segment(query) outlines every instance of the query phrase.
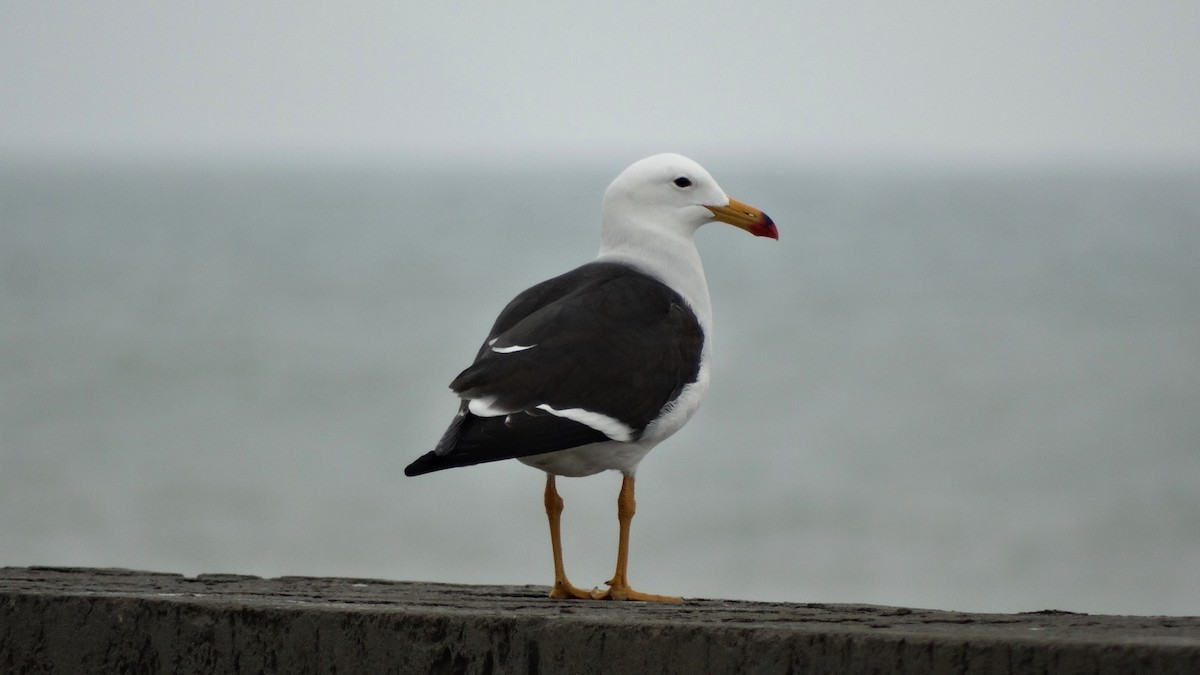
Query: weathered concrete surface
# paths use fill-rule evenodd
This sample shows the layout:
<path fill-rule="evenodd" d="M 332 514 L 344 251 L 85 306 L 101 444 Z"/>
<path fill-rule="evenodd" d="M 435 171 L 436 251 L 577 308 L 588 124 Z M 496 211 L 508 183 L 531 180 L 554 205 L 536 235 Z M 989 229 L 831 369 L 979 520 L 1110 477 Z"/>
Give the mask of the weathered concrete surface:
<path fill-rule="evenodd" d="M 1200 674 L 1200 617 L 1121 617 L 1054 613 L 987 615 L 858 605 L 786 604 L 694 599 L 679 605 L 548 600 L 545 587 L 464 586 L 331 578 L 262 578 L 227 575 L 183 576 L 118 570 L 27 568 L 1 568 L 0 573 L 0 673 L 527 673 L 638 672 L 673 673 L 736 672 L 771 673 L 1171 673 Z"/>

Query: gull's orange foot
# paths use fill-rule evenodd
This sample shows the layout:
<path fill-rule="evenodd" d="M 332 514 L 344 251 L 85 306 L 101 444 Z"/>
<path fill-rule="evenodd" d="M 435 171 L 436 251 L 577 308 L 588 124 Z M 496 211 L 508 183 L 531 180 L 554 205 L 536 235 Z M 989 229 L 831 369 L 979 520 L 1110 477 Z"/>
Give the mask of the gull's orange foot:
<path fill-rule="evenodd" d="M 604 591 L 597 589 L 593 590 L 590 595 L 593 599 L 602 600 L 635 601 L 653 602 L 680 603 L 684 602 L 681 597 L 650 594 L 635 591 L 627 584 L 616 584 L 610 581 L 608 590 Z"/>
<path fill-rule="evenodd" d="M 555 599 L 594 599 L 594 591 L 589 592 L 575 587 L 565 580 L 557 580 L 549 593 L 548 597 Z"/>

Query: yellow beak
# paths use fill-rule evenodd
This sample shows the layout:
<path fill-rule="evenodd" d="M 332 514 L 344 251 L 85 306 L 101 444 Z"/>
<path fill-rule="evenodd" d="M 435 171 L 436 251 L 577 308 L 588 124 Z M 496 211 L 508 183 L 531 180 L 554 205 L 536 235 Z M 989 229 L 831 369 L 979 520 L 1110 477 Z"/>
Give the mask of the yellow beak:
<path fill-rule="evenodd" d="M 747 231 L 756 236 L 764 236 L 778 240 L 778 231 L 771 218 L 759 209 L 734 199 L 729 199 L 728 205 L 718 207 L 712 206 L 705 206 L 714 214 L 714 219 L 734 226 Z"/>

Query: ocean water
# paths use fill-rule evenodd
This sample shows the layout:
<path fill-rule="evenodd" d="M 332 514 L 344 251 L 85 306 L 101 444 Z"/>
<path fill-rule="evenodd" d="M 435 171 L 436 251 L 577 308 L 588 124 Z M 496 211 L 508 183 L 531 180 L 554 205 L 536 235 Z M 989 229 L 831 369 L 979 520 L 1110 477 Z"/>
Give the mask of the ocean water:
<path fill-rule="evenodd" d="M 727 192 L 772 214 L 782 233 L 778 243 L 713 225 L 698 234 L 714 301 L 716 363 L 709 397 L 691 424 L 642 462 L 633 532 L 630 579 L 641 590 L 701 597 L 870 603 L 1000 612 L 1057 609 L 1101 613 L 1198 614 L 1200 606 L 1200 171 L 1168 168 L 913 169 L 711 166 Z M 402 467 L 435 443 L 457 405 L 445 385 L 467 364 L 495 314 L 514 293 L 594 256 L 600 194 L 620 166 L 544 166 L 505 171 L 397 166 L 125 163 L 76 167 L 8 162 L 0 167 L 0 565 L 116 566 L 191 574 L 326 575 L 473 583 L 549 583 L 551 570 L 539 472 L 510 461 L 405 479 Z M 616 539 L 616 474 L 562 481 L 566 567 L 576 585 L 595 586 L 611 575 Z"/>

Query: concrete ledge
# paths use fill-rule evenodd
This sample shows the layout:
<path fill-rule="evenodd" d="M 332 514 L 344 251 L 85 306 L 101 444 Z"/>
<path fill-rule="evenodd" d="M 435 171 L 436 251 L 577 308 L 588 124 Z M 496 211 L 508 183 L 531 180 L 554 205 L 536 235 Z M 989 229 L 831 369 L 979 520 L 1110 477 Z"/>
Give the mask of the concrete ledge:
<path fill-rule="evenodd" d="M 0 673 L 96 673 L 153 672 L 202 673 L 559 673 L 610 672 L 700 673 L 707 672 L 804 673 L 1200 673 L 1200 617 L 1120 617 L 1057 613 L 989 615 L 857 605 L 785 604 L 693 599 L 681 605 L 550 601 L 545 587 L 468 586 L 330 578 L 261 578 L 231 575 L 184 576 L 119 570 L 56 568 L 1 568 L 0 573 Z"/>

